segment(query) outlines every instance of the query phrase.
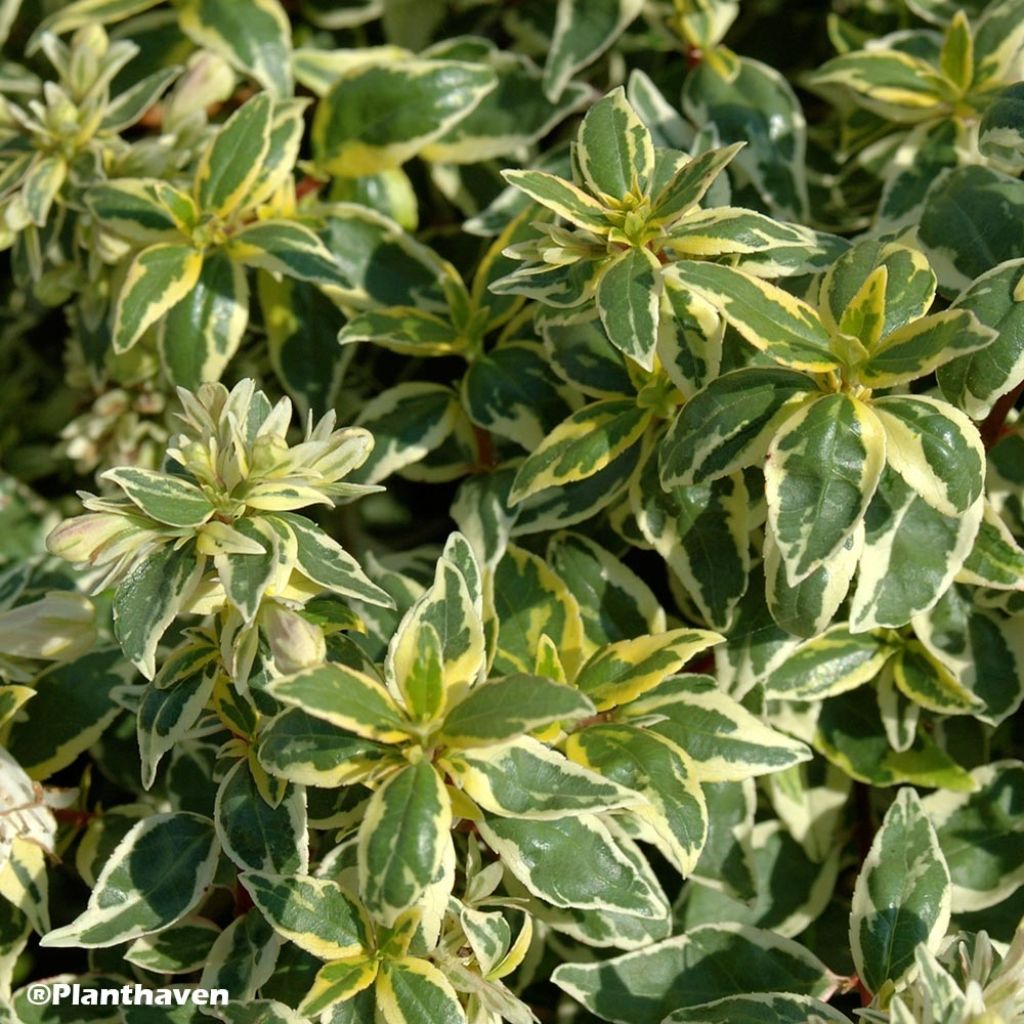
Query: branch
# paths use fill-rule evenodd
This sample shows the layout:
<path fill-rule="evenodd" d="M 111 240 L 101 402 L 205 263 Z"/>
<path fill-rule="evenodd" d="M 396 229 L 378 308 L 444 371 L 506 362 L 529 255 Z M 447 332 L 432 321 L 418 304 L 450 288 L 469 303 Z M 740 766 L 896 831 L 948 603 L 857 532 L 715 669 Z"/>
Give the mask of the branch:
<path fill-rule="evenodd" d="M 1012 390 L 998 399 L 991 412 L 979 426 L 979 430 L 985 449 L 989 450 L 995 446 L 1004 434 L 1005 422 L 1010 412 L 1024 389 L 1024 380 Z"/>

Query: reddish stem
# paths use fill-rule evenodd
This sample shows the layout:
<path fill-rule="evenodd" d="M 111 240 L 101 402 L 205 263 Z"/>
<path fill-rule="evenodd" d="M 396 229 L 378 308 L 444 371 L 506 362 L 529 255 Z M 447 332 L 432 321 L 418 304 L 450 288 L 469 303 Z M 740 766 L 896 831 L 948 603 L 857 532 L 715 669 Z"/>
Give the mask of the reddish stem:
<path fill-rule="evenodd" d="M 1012 390 L 998 399 L 990 413 L 979 426 L 979 431 L 986 450 L 990 450 L 1006 433 L 1005 425 L 1007 417 L 1024 389 L 1024 381 Z"/>
<path fill-rule="evenodd" d="M 489 431 L 474 425 L 473 429 L 477 447 L 480 470 L 486 472 L 493 470 L 497 464 L 497 456 L 494 448 L 493 439 Z"/>
<path fill-rule="evenodd" d="M 307 195 L 315 193 L 322 187 L 323 183 L 315 178 L 307 175 L 300 180 L 296 186 L 296 199 L 300 200 Z"/>
<path fill-rule="evenodd" d="M 65 824 L 69 824 L 77 828 L 84 828 L 97 816 L 94 812 L 69 808 L 55 808 L 52 812 L 58 823 Z"/>

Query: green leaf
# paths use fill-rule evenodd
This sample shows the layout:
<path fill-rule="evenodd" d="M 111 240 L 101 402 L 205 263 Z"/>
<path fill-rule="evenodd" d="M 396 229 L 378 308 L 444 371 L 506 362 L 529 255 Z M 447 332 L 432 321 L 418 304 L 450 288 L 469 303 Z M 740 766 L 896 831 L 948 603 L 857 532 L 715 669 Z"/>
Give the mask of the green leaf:
<path fill-rule="evenodd" d="M 348 321 L 337 338 L 343 346 L 359 342 L 370 342 L 401 354 L 418 357 L 463 354 L 469 341 L 446 318 L 414 307 L 393 307 L 385 310 L 371 310 L 360 313 Z"/>
<path fill-rule="evenodd" d="M 564 964 L 555 970 L 552 981 L 600 1018 L 619 1024 L 660 1024 L 671 1011 L 733 996 L 779 991 L 818 998 L 828 997 L 834 985 L 831 973 L 814 955 L 795 942 L 755 928 L 732 924 L 714 924 L 697 927 L 680 936 L 602 962 L 587 964 Z"/>
<path fill-rule="evenodd" d="M 666 488 L 704 483 L 762 462 L 779 427 L 802 405 L 819 393 L 812 377 L 783 368 L 759 367 L 730 372 L 712 381 L 685 404 L 666 435 L 658 453 L 662 482 Z"/>
<path fill-rule="evenodd" d="M 572 721 L 594 714 L 594 705 L 586 695 L 571 687 L 543 677 L 524 674 L 513 674 L 475 686 L 448 713 L 444 721 L 441 734 L 445 743 L 451 747 L 466 748 L 489 746 L 560 721 Z"/>
<path fill-rule="evenodd" d="M 952 171 L 931 188 L 920 219 L 917 238 L 935 269 L 941 287 L 953 291 L 965 289 L 976 279 L 1006 261 L 1018 258 L 1024 244 L 1024 182 L 980 165 L 969 165 Z"/>
<path fill-rule="evenodd" d="M 311 412 L 317 417 L 334 407 L 345 365 L 351 353 L 338 348 L 337 335 L 344 321 L 342 311 L 314 285 L 291 278 L 275 279 L 270 273 L 258 272 L 257 277 L 257 292 L 267 336 L 268 352 L 272 367 L 302 417 Z"/>
<path fill-rule="evenodd" d="M 585 814 L 544 821 L 489 817 L 477 824 L 488 847 L 496 851 L 505 866 L 530 892 L 556 907 L 615 911 L 643 918 L 661 918 L 667 914 L 667 904 L 652 874 L 642 873 L 616 842 L 607 825 L 596 815 Z"/>
<path fill-rule="evenodd" d="M 984 719 L 993 723 L 1001 722 L 1018 708 L 1024 695 L 1020 665 L 1024 664 L 1024 640 L 1021 636 L 1018 617 L 993 608 L 980 607 L 972 588 L 954 584 L 927 613 L 913 617 L 914 632 L 935 659 L 950 670 L 967 690 L 982 699 L 986 706 Z"/>
<path fill-rule="evenodd" d="M 280 946 L 280 941 L 269 924 L 257 909 L 251 908 L 230 922 L 214 943 L 199 980 L 200 988 L 226 989 L 232 999 L 247 1003 L 255 997 L 257 991 L 272 974 Z M 191 1020 L 188 1024 L 199 1024 Z"/>
<path fill-rule="evenodd" d="M 860 979 L 871 992 L 877 992 L 886 981 L 899 982 L 913 965 L 915 948 L 922 943 L 934 952 L 945 935 L 950 915 L 950 876 L 934 830 L 917 794 L 910 788 L 900 790 L 874 839 L 857 880 L 850 919 L 850 936 L 854 959 Z"/>
<path fill-rule="evenodd" d="M 198 214 L 190 196 L 159 179 L 126 178 L 95 185 L 86 192 L 86 203 L 105 228 L 135 244 L 148 245 L 160 242 L 182 241 L 181 234 L 188 234 L 195 225 Z"/>
<path fill-rule="evenodd" d="M 992 343 L 965 355 L 960 355 L 938 368 L 937 377 L 944 396 L 973 419 L 982 420 L 989 414 L 998 398 L 1012 390 L 1024 379 L 1024 264 L 1024 260 L 1013 260 L 996 267 L 973 282 L 956 300 L 954 308 L 971 311 L 981 324 L 995 331 L 997 336 Z"/>
<path fill-rule="evenodd" d="M 598 398 L 614 398 L 634 395 L 637 389 L 627 371 L 624 358 L 610 343 L 595 310 L 577 311 L 545 315 L 542 309 L 534 322 L 544 341 L 545 354 L 554 371 L 564 380 L 582 391 L 586 395 Z"/>
<path fill-rule="evenodd" d="M 812 637 L 824 632 L 833 619 L 847 595 L 864 547 L 865 530 L 862 522 L 851 533 L 835 556 L 796 584 L 791 583 L 785 570 L 774 536 L 770 533 L 766 534 L 764 550 L 765 596 L 771 616 L 777 624 L 790 633 L 805 637 Z"/>
<path fill-rule="evenodd" d="M 39 40 L 43 33 L 50 32 L 56 35 L 62 35 L 93 22 L 106 23 L 114 23 L 143 12 L 158 5 L 159 0 L 75 0 L 54 11 L 39 23 L 26 47 L 30 54 L 38 48 Z"/>
<path fill-rule="evenodd" d="M 40 673 L 33 681 L 34 695 L 31 699 L 38 710 L 27 714 L 28 708 L 7 726 L 3 746 L 18 762 L 31 779 L 45 779 L 69 765 L 99 740 L 121 711 L 116 694 L 134 675 L 116 647 L 105 647 L 91 652 L 66 664 L 53 666 Z"/>
<path fill-rule="evenodd" d="M 608 781 L 526 735 L 504 742 L 448 755 L 445 762 L 456 784 L 484 810 L 496 815 L 524 820 L 541 820 L 615 809 L 640 802 L 637 795 L 613 781 Z"/>
<path fill-rule="evenodd" d="M 200 489 L 194 484 L 180 476 L 134 467 L 127 466 L 108 470 L 103 475 L 103 479 L 117 484 L 140 509 L 158 522 L 177 527 L 196 527 L 205 522 L 214 513 L 214 506 Z"/>
<path fill-rule="evenodd" d="M 947 516 L 955 516 L 970 509 L 980 497 L 983 487 L 984 450 L 976 428 L 963 414 L 940 401 L 922 396 L 890 396 L 873 403 L 873 407 L 886 432 L 887 462 L 918 495 L 937 511 Z"/>
<path fill-rule="evenodd" d="M 716 207 L 706 210 L 691 210 L 671 230 L 665 243 L 666 248 L 682 257 L 694 256 L 703 258 L 741 254 L 768 253 L 768 260 L 774 250 L 788 251 L 798 247 L 808 248 L 814 244 L 813 236 L 793 225 L 781 224 L 762 214 L 736 207 Z"/>
<path fill-rule="evenodd" d="M 153 785 L 160 760 L 192 728 L 211 697 L 218 668 L 207 653 L 203 661 L 191 663 L 189 673 L 168 688 L 160 688 L 151 683 L 142 695 L 137 714 L 137 733 L 142 769 L 142 783 L 147 790 Z"/>
<path fill-rule="evenodd" d="M 880 49 L 872 51 L 863 50 L 841 55 L 829 61 L 810 76 L 809 82 L 815 86 L 841 86 L 850 91 L 858 103 L 882 117 L 899 122 L 916 122 L 931 113 L 943 100 L 938 87 L 940 80 L 929 64 L 921 58 L 893 49 Z"/>
<path fill-rule="evenodd" d="M 400 743 L 408 738 L 406 719 L 382 683 L 358 670 L 337 664 L 325 665 L 271 681 L 267 687 L 269 693 L 286 704 L 300 708 L 307 713 L 370 740 L 386 743 Z"/>
<path fill-rule="evenodd" d="M 243 206 L 260 173 L 269 148 L 273 103 L 269 94 L 261 91 L 242 105 L 215 134 L 200 157 L 193 187 L 194 197 L 201 212 L 225 218 Z M 230 7 L 221 0 L 198 0 L 198 4 L 214 7 Z M 189 12 L 185 11 L 184 21 L 189 22 Z M 259 0 L 256 6 L 274 0 Z"/>
<path fill-rule="evenodd" d="M 779 363 L 790 368 L 822 373 L 837 369 L 839 364 L 829 350 L 829 336 L 812 306 L 785 291 L 733 268 L 710 263 L 689 260 L 672 264 L 664 273 L 674 278 L 680 287 L 692 289 L 713 304 L 747 341 Z"/>
<path fill-rule="evenodd" d="M 261 270 L 323 285 L 346 285 L 347 280 L 331 253 L 320 239 L 311 229 L 296 221 L 269 219 L 244 227 L 228 239 L 226 251 L 231 259 Z"/>
<path fill-rule="evenodd" d="M 603 325 L 612 344 L 624 354 L 633 358 L 645 369 L 652 370 L 658 331 L 661 287 L 661 263 L 649 249 L 631 247 L 603 267 L 598 283 L 596 295 L 597 308 Z"/>
<path fill-rule="evenodd" d="M 554 31 L 547 54 L 544 72 L 544 89 L 550 99 L 557 100 L 575 73 L 588 65 L 613 44 L 622 32 L 638 15 L 642 6 L 641 0 L 558 0 Z"/>
<path fill-rule="evenodd" d="M 58 154 L 38 156 L 31 164 L 21 183 L 21 194 L 26 214 L 32 224 L 40 228 L 45 226 L 53 205 L 67 177 L 68 165 L 64 157 Z"/>
<path fill-rule="evenodd" d="M 694 209 L 704 197 L 720 174 L 742 148 L 743 143 L 736 143 L 730 146 L 706 151 L 687 160 L 653 200 L 650 224 L 655 225 L 670 225 Z M 762 218 L 750 211 L 728 211 L 731 215 L 748 214 L 760 222 L 768 218 Z M 713 216 L 720 213 L 720 209 L 715 208 L 705 212 Z"/>
<path fill-rule="evenodd" d="M 548 545 L 547 560 L 579 602 L 587 643 L 593 647 L 631 638 L 647 632 L 662 632 L 665 620 L 664 611 L 648 585 L 626 565 L 602 546 L 583 534 L 565 531 L 553 536 Z"/>
<path fill-rule="evenodd" d="M 277 717 L 261 731 L 257 757 L 262 767 L 271 774 L 300 785 L 332 789 L 358 781 L 370 773 L 391 755 L 387 747 L 355 735 L 297 708 L 291 708 Z"/>
<path fill-rule="evenodd" d="M 648 726 L 652 731 L 669 739 L 684 751 L 693 763 L 697 778 L 702 782 L 736 781 L 784 769 L 811 758 L 810 751 L 805 745 L 769 727 L 718 688 L 710 677 L 681 675 L 667 680 L 654 690 L 631 703 L 623 711 L 626 721 L 641 720 L 652 714 L 664 719 Z"/>
<path fill-rule="evenodd" d="M 571 412 L 563 382 L 552 372 L 539 345 L 527 341 L 505 345 L 474 360 L 463 380 L 462 397 L 467 413 L 475 424 L 498 435 L 512 439 L 528 451 L 538 448 L 548 434 Z"/>
<path fill-rule="evenodd" d="M 386 926 L 391 926 L 405 910 L 417 905 L 438 874 L 447 848 L 451 846 L 450 830 L 452 815 L 451 805 L 441 777 L 428 761 L 423 760 L 406 766 L 390 777 L 371 797 L 358 833 L 358 860 L 361 897 L 368 910 Z"/>
<path fill-rule="evenodd" d="M 343 1011 L 345 1007 L 354 1007 L 350 1000 L 373 984 L 378 975 L 380 962 L 357 956 L 333 961 L 325 965 L 317 974 L 313 985 L 299 1006 L 303 1014 L 315 1015 L 333 1008 L 337 1011 Z M 350 1018 L 342 1016 L 342 1021 L 363 1019 L 357 1016 Z M 331 1019 L 337 1021 L 340 1017 L 336 1012 Z M 371 1003 L 370 1009 L 371 1015 L 374 1009 Z"/>
<path fill-rule="evenodd" d="M 351 177 L 371 174 L 398 166 L 441 137 L 469 113 L 498 84 L 495 74 L 486 67 L 455 61 L 408 60 L 396 65 L 362 65 L 342 76 L 317 106 L 311 132 L 316 163 L 326 172 Z"/>
<path fill-rule="evenodd" d="M 945 33 L 939 60 L 939 66 L 943 74 L 960 90 L 968 90 L 974 78 L 974 59 L 972 30 L 965 11 L 959 10 L 954 16 Z"/>
<path fill-rule="evenodd" d="M 113 606 L 114 633 L 125 655 L 147 679 L 152 679 L 156 670 L 155 659 L 157 646 L 163 634 L 199 583 L 205 566 L 205 559 L 197 555 L 194 540 L 179 548 L 167 543 L 152 553 L 124 578 L 115 591 Z"/>
<path fill-rule="evenodd" d="M 893 681 L 906 697 L 926 708 L 940 714 L 977 713 L 985 708 L 982 701 L 960 684 L 952 672 L 931 655 L 921 644 L 915 641 L 907 641 L 893 664 Z"/>
<path fill-rule="evenodd" d="M 822 704 L 813 741 L 815 748 L 850 777 L 873 786 L 889 786 L 904 783 L 969 791 L 974 786 L 967 772 L 920 730 L 905 751 L 892 750 L 876 700 L 865 699 L 865 690 L 848 692 L 826 700 Z"/>
<path fill-rule="evenodd" d="M 214 562 L 227 600 L 240 614 L 246 626 L 252 625 L 268 589 L 279 574 L 283 565 L 288 563 L 295 550 L 286 543 L 290 535 L 273 519 L 237 519 L 235 528 L 239 533 L 264 549 L 260 555 L 250 552 L 215 555 Z"/>
<path fill-rule="evenodd" d="M 566 180 L 548 172 L 536 170 L 511 170 L 503 172 L 503 176 L 508 183 L 548 209 L 578 226 L 599 234 L 607 234 L 612 226 L 602 206 L 579 187 Z"/>
<path fill-rule="evenodd" d="M 675 867 L 685 876 L 692 873 L 703 848 L 708 829 L 708 813 L 702 789 L 695 776 L 693 765 L 683 749 L 661 735 L 627 725 L 604 724 L 589 727 L 571 734 L 566 745 L 566 752 L 572 759 L 643 797 L 647 804 L 637 808 L 629 808 L 629 814 L 651 828 Z"/>
<path fill-rule="evenodd" d="M 653 449 L 641 472 L 631 480 L 630 505 L 638 527 L 646 540 L 664 559 L 708 623 L 714 628 L 725 630 L 730 626 L 735 608 L 747 588 L 749 569 L 750 498 L 741 473 L 700 484 L 663 490 L 659 480 L 656 454 Z"/>
<path fill-rule="evenodd" d="M 465 165 L 515 153 L 543 138 L 570 114 L 586 104 L 589 97 L 582 83 L 570 83 L 556 102 L 550 101 L 543 92 L 540 71 L 528 57 L 494 48 L 489 50 L 486 61 L 497 75 L 497 87 L 487 94 L 476 107 L 438 140 L 428 145 L 420 154 L 424 159 L 436 163 Z M 444 43 L 430 49 L 431 56 L 457 56 L 449 51 L 438 55 L 438 49 L 444 50 Z M 458 47 L 457 37 L 453 42 L 452 50 Z"/>
<path fill-rule="evenodd" d="M 492 675 L 532 672 L 542 635 L 546 635 L 555 645 L 566 672 L 572 675 L 579 666 L 584 639 L 579 604 L 564 583 L 541 558 L 514 544 L 508 544 L 495 570 L 493 584 L 494 612 L 498 621 L 498 641 L 491 668 Z"/>
<path fill-rule="evenodd" d="M 288 16 L 277 0 L 253 0 L 243 8 L 230 0 L 187 0 L 180 16 L 181 28 L 197 45 L 212 50 L 241 71 L 250 75 L 278 98 L 288 97 L 292 91 L 291 56 L 291 34 Z"/>
<path fill-rule="evenodd" d="M 976 540 L 957 578 L 961 582 L 967 582 L 1000 589 L 1020 589 L 1024 578 L 1024 550 L 1018 544 L 1002 519 L 996 512 L 990 503 L 986 500 L 982 520 Z"/>
<path fill-rule="evenodd" d="M 714 60 L 702 60 L 685 78 L 681 108 L 694 125 L 714 125 L 717 138 L 724 144 L 746 143 L 729 167 L 739 205 L 767 210 L 776 216 L 802 221 L 806 219 L 808 205 L 806 175 L 806 124 L 802 106 L 785 76 L 776 69 L 744 56 L 722 64 Z"/>
<path fill-rule="evenodd" d="M 780 667 L 769 675 L 765 685 L 765 696 L 786 700 L 818 700 L 854 689 L 874 679 L 896 650 L 882 636 L 872 633 L 851 633 L 845 625 L 837 625 L 815 638 L 802 643 Z"/>
<path fill-rule="evenodd" d="M 302 788 L 291 785 L 285 787 L 283 796 L 277 806 L 270 806 L 263 795 L 246 760 L 238 762 L 229 770 L 218 788 L 214 811 L 217 834 L 225 853 L 242 870 L 287 874 L 306 871 L 308 867 L 308 844 L 305 794 Z"/>
<path fill-rule="evenodd" d="M 180 75 L 180 67 L 169 67 L 160 69 L 142 79 L 111 100 L 104 114 L 100 127 L 106 132 L 119 133 L 136 124 L 150 108 L 156 104 L 168 87 Z"/>
<path fill-rule="evenodd" d="M 1011 164 L 1019 158 L 1019 154 L 1024 148 L 1024 90 L 1018 82 L 1002 90 L 994 99 L 985 111 L 980 122 L 979 149 L 984 156 Z"/>
<path fill-rule="evenodd" d="M 158 243 L 144 249 L 133 259 L 119 291 L 115 307 L 113 329 L 113 345 L 115 353 L 123 353 L 132 347 L 144 332 L 191 292 L 199 278 L 203 262 L 203 253 L 186 244 Z"/>
<path fill-rule="evenodd" d="M 130 945 L 124 955 L 125 961 L 149 971 L 164 974 L 186 974 L 201 970 L 209 955 L 211 948 L 221 931 L 213 922 L 201 917 L 190 917 L 158 933 L 139 938 Z"/>
<path fill-rule="evenodd" d="M 881 324 L 873 325 L 868 335 L 877 333 L 878 338 L 885 337 L 926 315 L 931 307 L 935 295 L 936 279 L 926 257 L 920 252 L 903 244 L 866 239 L 858 242 L 834 262 L 822 279 L 819 303 L 824 322 L 832 330 L 850 332 L 849 310 L 870 279 L 875 278 L 882 290 L 881 310 L 883 317 Z M 869 339 L 857 331 L 852 331 L 870 349 Z"/>
<path fill-rule="evenodd" d="M 409 712 L 422 719 L 431 719 L 439 714 L 450 694 L 461 694 L 475 682 L 486 660 L 484 636 L 480 616 L 464 576 L 454 563 L 443 557 L 437 560 L 433 584 L 407 613 L 390 645 L 385 670 L 387 676 L 403 695 Z M 427 671 L 432 661 L 434 669 Z"/>
<path fill-rule="evenodd" d="M 158 339 L 162 363 L 169 378 L 175 385 L 193 389 L 206 382 L 219 380 L 241 343 L 249 318 L 249 291 L 244 270 L 219 251 L 214 251 L 205 259 L 197 281 L 187 296 L 170 310 L 160 323 Z"/>
<path fill-rule="evenodd" d="M 620 86 L 590 108 L 579 129 L 576 154 L 579 167 L 584 179 L 596 195 L 619 201 L 630 195 L 645 194 L 654 166 L 655 155 L 651 135 L 626 98 L 624 87 Z"/>
<path fill-rule="evenodd" d="M 101 948 L 116 945 L 162 929 L 176 922 L 195 906 L 213 879 L 219 853 L 213 822 L 197 814 L 177 812 L 151 815 L 134 826 L 117 847 L 105 865 L 90 896 L 87 909 L 71 923 L 44 936 L 40 944 L 49 947 L 70 947 Z"/>
<path fill-rule="evenodd" d="M 1024 845 L 1021 841 L 1022 822 L 1021 805 L 1024 794 L 1024 766 L 1019 761 L 1001 760 L 974 769 L 970 775 L 979 786 L 975 793 L 936 792 L 924 798 L 922 805 L 936 831 L 938 842 L 948 866 L 952 883 L 951 905 L 954 914 L 988 909 L 1003 901 L 1024 884 Z"/>
<path fill-rule="evenodd" d="M 278 934 L 318 958 L 325 961 L 362 955 L 371 947 L 369 924 L 357 903 L 337 882 L 327 878 L 314 878 L 299 872 L 283 875 L 249 870 L 240 875 L 239 879 L 257 907 Z"/>
<path fill-rule="evenodd" d="M 769 446 L 765 475 L 768 521 L 791 583 L 797 583 L 835 556 L 866 512 L 885 464 L 887 435 L 870 407 L 841 393 L 820 398 L 796 411 L 780 428 Z"/>
<path fill-rule="evenodd" d="M 1024 27 L 1021 23 L 1019 6 L 1016 0 L 1003 0 L 1003 2 L 986 5 L 983 13 L 974 25 L 975 87 L 1012 78 L 1024 39 Z"/>
<path fill-rule="evenodd" d="M 377 1007 L 383 1018 L 391 1024 L 413 1024 L 428 1020 L 433 1024 L 466 1024 L 466 1014 L 451 984 L 439 969 L 427 961 L 416 957 L 406 957 L 401 959 L 387 962 L 383 965 L 378 980 L 376 992 Z"/>
<path fill-rule="evenodd" d="M 883 338 L 856 372 L 859 380 L 866 386 L 874 388 L 886 388 L 906 383 L 926 375 L 964 353 L 986 348 L 996 337 L 995 332 L 979 323 L 969 311 L 951 309 L 931 315 L 900 328 Z"/>
<path fill-rule="evenodd" d="M 598 711 L 603 712 L 620 705 L 625 705 L 656 687 L 667 677 L 677 672 L 689 661 L 724 639 L 719 634 L 704 630 L 681 628 L 672 631 L 642 636 L 602 646 L 584 664 L 575 678 L 575 686 L 593 700 Z"/>
<path fill-rule="evenodd" d="M 906 624 L 912 616 L 930 609 L 947 589 L 971 551 L 983 513 L 983 502 L 979 500 L 967 511 L 954 517 L 941 514 L 919 496 L 890 468 L 882 474 L 877 491 L 865 516 L 866 538 L 850 612 L 851 627 L 857 631 L 884 626 L 898 628 Z"/>
<path fill-rule="evenodd" d="M 377 606 L 392 607 L 393 602 L 389 595 L 367 577 L 354 558 L 350 555 L 335 541 L 306 517 L 288 512 L 280 512 L 274 518 L 285 523 L 298 544 L 297 568 L 315 583 L 332 592 Z"/>
<path fill-rule="evenodd" d="M 636 443 L 650 423 L 650 412 L 637 406 L 633 399 L 610 399 L 593 403 L 574 413 L 548 434 L 539 447 L 519 468 L 510 495 L 510 501 L 519 502 L 545 489 L 588 478 L 602 470 Z"/>
<path fill-rule="evenodd" d="M 661 1024 L 805 1024 L 809 1021 L 822 1024 L 850 1024 L 848 1018 L 825 1003 L 811 997 L 786 993 L 742 994 L 724 998 L 673 1012 Z"/>

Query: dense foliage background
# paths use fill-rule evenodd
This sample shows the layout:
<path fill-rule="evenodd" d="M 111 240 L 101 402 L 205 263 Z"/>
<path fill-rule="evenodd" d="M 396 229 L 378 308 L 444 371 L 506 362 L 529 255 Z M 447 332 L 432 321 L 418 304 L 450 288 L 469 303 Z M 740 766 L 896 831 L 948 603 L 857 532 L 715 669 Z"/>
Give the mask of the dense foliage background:
<path fill-rule="evenodd" d="M 847 0 L 802 4 L 768 0 L 0 0 L 0 232 L 6 269 L 0 289 L 0 1023 L 5 1024 L 304 1024 L 755 1023 L 1021 1024 L 1024 1019 L 1024 866 L 1024 436 L 1016 409 L 1024 366 L 1024 0 Z M 37 1006 L 30 985 L 51 978 L 88 988 L 196 986 L 230 990 L 228 1009 Z"/>

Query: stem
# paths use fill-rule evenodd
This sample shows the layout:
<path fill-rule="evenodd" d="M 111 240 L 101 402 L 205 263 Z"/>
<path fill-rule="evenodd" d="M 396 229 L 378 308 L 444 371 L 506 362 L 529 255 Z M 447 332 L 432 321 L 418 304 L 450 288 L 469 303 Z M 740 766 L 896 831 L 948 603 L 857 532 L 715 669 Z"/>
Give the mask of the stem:
<path fill-rule="evenodd" d="M 979 426 L 979 430 L 985 449 L 990 450 L 1003 436 L 1006 419 L 1024 389 L 1023 381 L 1012 390 L 998 399 L 988 416 Z"/>
<path fill-rule="evenodd" d="M 92 812 L 84 810 L 78 810 L 70 808 L 56 808 L 52 810 L 54 817 L 59 823 L 72 825 L 76 828 L 85 828 L 97 815 Z"/>
<path fill-rule="evenodd" d="M 488 472 L 494 469 L 498 463 L 492 437 L 489 431 L 474 425 L 473 429 L 477 447 L 479 464 L 482 471 Z"/>

